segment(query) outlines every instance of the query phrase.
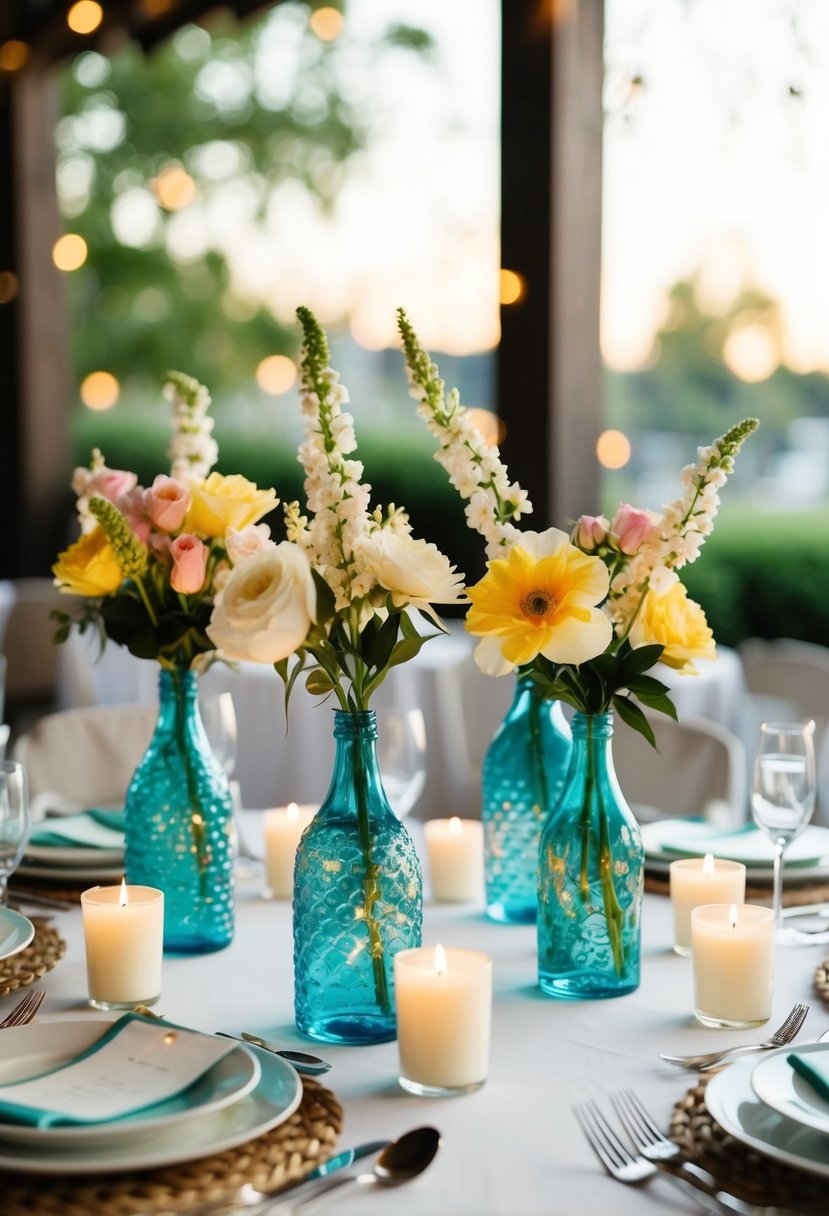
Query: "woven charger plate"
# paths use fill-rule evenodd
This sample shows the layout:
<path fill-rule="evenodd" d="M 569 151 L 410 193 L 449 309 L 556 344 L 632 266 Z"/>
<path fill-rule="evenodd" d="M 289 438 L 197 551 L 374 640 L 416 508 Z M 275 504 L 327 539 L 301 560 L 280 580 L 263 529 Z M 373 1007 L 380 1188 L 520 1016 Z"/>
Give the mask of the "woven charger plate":
<path fill-rule="evenodd" d="M 817 882 L 803 885 L 783 887 L 782 902 L 784 906 L 802 906 L 829 901 L 829 882 Z M 772 885 L 747 884 L 745 896 L 746 902 L 772 906 Z M 670 890 L 669 879 L 646 874 L 644 885 L 646 891 L 658 894 L 668 895 Z"/>
<path fill-rule="evenodd" d="M 247 1143 L 213 1156 L 155 1170 L 134 1171 L 110 1176 L 78 1176 L 73 1179 L 5 1173 L 0 1180 L 2 1216 L 133 1216 L 138 1213 L 185 1213 L 206 1204 L 230 1201 L 239 1187 L 249 1183 L 260 1189 L 275 1189 L 301 1179 L 330 1156 L 342 1126 L 342 1107 L 332 1092 L 310 1078 L 303 1078 L 303 1097 L 297 1110 L 283 1124 Z"/>
<path fill-rule="evenodd" d="M 815 972 L 814 981 L 814 986 L 816 991 L 824 1003 L 829 1004 L 829 958 L 818 966 Z"/>
<path fill-rule="evenodd" d="M 65 953 L 66 943 L 48 919 L 31 917 L 31 921 L 35 928 L 35 935 L 27 947 L 15 954 L 0 961 L 0 997 L 32 984 L 55 966 Z"/>
<path fill-rule="evenodd" d="M 779 1162 L 746 1146 L 725 1131 L 712 1117 L 705 1104 L 705 1083 L 701 1082 L 692 1088 L 675 1106 L 671 1119 L 670 1136 L 684 1151 L 688 1157 L 723 1181 L 729 1191 L 750 1202 L 825 1211 L 829 1202 L 829 1180 Z"/>

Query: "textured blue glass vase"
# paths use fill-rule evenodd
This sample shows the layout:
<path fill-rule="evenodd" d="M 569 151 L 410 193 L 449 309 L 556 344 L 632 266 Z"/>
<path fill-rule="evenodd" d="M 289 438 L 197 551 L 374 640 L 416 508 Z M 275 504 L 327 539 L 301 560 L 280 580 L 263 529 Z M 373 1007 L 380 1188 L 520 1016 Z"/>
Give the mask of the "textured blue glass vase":
<path fill-rule="evenodd" d="M 534 923 L 537 911 L 537 869 L 540 832 L 564 785 L 572 747 L 570 729 L 558 701 L 545 699 L 528 675 L 519 673 L 514 702 L 487 751 L 482 771 L 482 816 L 485 834 L 485 872 L 487 913 L 493 921 Z"/>
<path fill-rule="evenodd" d="M 160 711 L 155 733 L 132 779 L 125 800 L 127 882 L 160 888 L 164 893 L 164 950 L 169 953 L 192 954 L 211 952 L 227 946 L 233 938 L 234 922 L 232 854 L 233 804 L 226 773 L 213 754 L 199 715 L 197 677 L 192 671 L 177 668 L 160 672 Z"/>
<path fill-rule="evenodd" d="M 294 884 L 294 962 L 296 1023 L 301 1032 L 321 1041 L 354 1044 L 379 1043 L 396 1038 L 392 959 L 399 950 L 420 946 L 422 925 L 422 882 L 418 857 L 410 837 L 389 806 L 381 781 L 376 755 L 377 726 L 374 712 L 335 712 L 336 755 L 331 785 L 321 808 L 303 834 L 296 854 Z"/>
<path fill-rule="evenodd" d="M 538 925 L 539 983 L 545 994 L 572 999 L 620 996 L 639 987 L 644 856 L 640 830 L 619 788 L 612 762 L 612 714 L 588 715 L 576 713 L 572 719 L 573 754 L 565 788 L 557 807 L 542 830 L 538 877 L 539 906 Z"/>

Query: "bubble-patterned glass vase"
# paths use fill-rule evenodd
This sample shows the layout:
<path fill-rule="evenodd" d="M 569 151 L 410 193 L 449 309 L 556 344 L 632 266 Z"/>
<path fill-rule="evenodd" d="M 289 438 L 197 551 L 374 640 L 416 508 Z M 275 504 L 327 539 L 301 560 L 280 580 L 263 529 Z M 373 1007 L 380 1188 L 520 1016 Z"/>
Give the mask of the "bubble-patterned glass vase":
<path fill-rule="evenodd" d="M 558 701 L 545 699 L 528 675 L 519 673 L 514 702 L 485 754 L 482 776 L 482 816 L 485 833 L 485 868 L 487 913 L 493 921 L 530 923 L 536 920 L 538 852 L 541 828 L 564 786 L 572 748 L 570 729 Z"/>
<path fill-rule="evenodd" d="M 220 950 L 232 941 L 234 929 L 233 874 L 230 842 L 233 828 L 233 804 L 227 776 L 212 751 L 199 715 L 197 677 L 191 670 L 177 669 L 160 671 L 160 712 L 154 735 L 133 777 L 125 798 L 127 883 L 157 887 L 164 891 L 164 950 L 169 953 L 196 954 Z"/>
<path fill-rule="evenodd" d="M 390 808 L 381 781 L 376 755 L 377 728 L 374 711 L 335 713 L 336 756 L 331 785 L 319 812 L 304 832 L 296 854 L 294 884 L 294 961 L 296 1022 L 301 1032 L 325 1042 L 365 1044 L 387 1041 L 397 1037 L 393 987 L 393 957 L 398 951 L 421 945 L 422 885 L 418 856 L 406 830 Z"/>
<path fill-rule="evenodd" d="M 618 785 L 612 761 L 612 714 L 588 715 L 577 713 L 572 720 L 573 756 L 567 782 L 558 805 L 542 831 L 539 861 L 538 958 L 540 988 L 550 996 L 572 999 L 614 997 L 633 991 L 639 985 L 644 856 L 640 831 Z"/>

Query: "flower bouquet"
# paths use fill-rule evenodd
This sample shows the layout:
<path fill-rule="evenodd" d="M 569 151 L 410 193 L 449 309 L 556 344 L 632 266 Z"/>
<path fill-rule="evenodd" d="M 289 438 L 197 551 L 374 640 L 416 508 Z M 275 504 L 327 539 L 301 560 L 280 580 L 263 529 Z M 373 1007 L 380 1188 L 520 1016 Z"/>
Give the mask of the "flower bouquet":
<path fill-rule="evenodd" d="M 273 663 L 285 682 L 286 703 L 301 676 L 313 695 L 335 698 L 336 757 L 331 786 L 322 807 L 303 835 L 296 857 L 294 891 L 294 952 L 296 1021 L 303 1032 L 326 1041 L 362 1043 L 395 1037 L 392 960 L 396 951 L 421 943 L 422 891 L 418 858 L 406 830 L 389 808 L 376 763 L 376 720 L 369 701 L 392 667 L 413 658 L 435 630 L 425 634 L 416 627 L 412 612 L 439 626 L 433 604 L 463 601 L 463 578 L 434 545 L 413 537 L 405 510 L 395 506 L 370 508 L 371 487 L 362 481 L 363 465 L 357 458 L 353 419 L 343 408 L 349 398 L 330 362 L 326 337 L 312 314 L 304 307 L 297 311 L 304 333 L 301 366 L 301 406 L 305 424 L 299 457 L 305 471 L 306 515 L 295 501 L 285 507 L 287 539 L 276 546 L 269 542 L 236 564 L 218 594 L 207 634 L 226 657 Z"/>
<path fill-rule="evenodd" d="M 211 400 L 205 388 L 182 373 L 170 373 L 164 392 L 174 409 L 170 475 L 160 473 L 146 490 L 131 471 L 108 469 L 100 452 L 94 451 L 90 467 L 76 469 L 73 480 L 81 526 L 81 537 L 58 557 L 53 569 L 59 590 L 81 600 L 76 613 L 57 612 L 57 641 L 65 641 L 74 623 L 83 631 L 91 627 L 140 658 L 156 660 L 160 667 L 160 715 L 155 734 L 126 795 L 126 870 L 130 883 L 159 886 L 165 891 L 165 948 L 181 953 L 217 949 L 231 941 L 233 931 L 232 863 L 231 859 L 232 801 L 225 773 L 212 754 L 197 709 L 197 675 L 216 655 L 206 631 L 217 589 L 236 562 L 267 534 L 267 526 L 256 523 L 278 504 L 274 489 L 261 490 L 243 477 L 209 472 L 219 455 L 207 411 Z"/>
<path fill-rule="evenodd" d="M 531 508 L 524 491 L 510 480 L 496 448 L 487 445 L 460 403 L 456 389 L 447 394 L 437 371 L 401 309 L 398 318 L 413 396 L 419 401 L 418 412 L 441 445 L 435 455 L 466 502 L 467 521 L 487 540 L 487 573 L 470 591 L 466 628 L 480 639 L 474 655 L 481 671 L 497 677 L 516 671 L 537 696 L 565 702 L 576 711 L 572 728 L 577 741 L 568 772 L 546 773 L 537 710 L 535 748 L 544 792 L 556 785 L 560 796 L 537 807 L 536 832 L 547 818 L 539 849 L 539 979 L 544 990 L 558 996 L 604 996 L 628 991 L 638 984 L 639 928 L 642 882 L 642 849 L 638 829 L 619 791 L 609 755 L 613 711 L 654 744 L 653 731 L 642 707 L 676 716 L 666 685 L 648 673 L 659 660 L 691 673 L 694 658 L 714 657 L 714 640 L 701 608 L 689 599 L 676 571 L 697 558 L 718 510 L 719 496 L 742 443 L 759 425 L 753 418 L 735 425 L 711 446 L 699 449 L 697 462 L 682 471 L 683 493 L 656 515 L 622 504 L 613 518 L 582 516 L 570 535 L 554 527 L 540 533 L 520 530 L 518 522 Z M 497 826 L 486 830 L 489 859 L 500 873 L 507 844 Z"/>

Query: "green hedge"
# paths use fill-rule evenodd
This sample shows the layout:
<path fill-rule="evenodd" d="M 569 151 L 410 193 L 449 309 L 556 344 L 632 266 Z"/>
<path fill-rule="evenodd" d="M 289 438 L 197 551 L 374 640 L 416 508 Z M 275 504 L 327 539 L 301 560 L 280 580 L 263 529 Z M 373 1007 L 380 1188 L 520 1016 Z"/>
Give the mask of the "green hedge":
<path fill-rule="evenodd" d="M 690 595 L 703 606 L 718 643 L 733 646 L 750 637 L 772 638 L 785 637 L 829 645 L 829 511 L 814 515 L 790 514 L 771 515 L 733 511 L 719 520 L 698 561 L 681 572 Z"/>

